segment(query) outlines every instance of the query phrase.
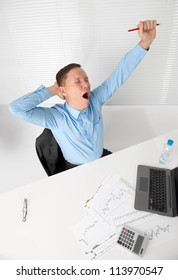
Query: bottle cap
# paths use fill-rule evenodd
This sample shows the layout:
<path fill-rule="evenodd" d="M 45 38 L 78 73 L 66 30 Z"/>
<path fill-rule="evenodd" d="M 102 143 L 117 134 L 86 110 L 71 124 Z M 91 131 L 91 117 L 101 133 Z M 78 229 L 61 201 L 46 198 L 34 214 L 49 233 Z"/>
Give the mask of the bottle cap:
<path fill-rule="evenodd" d="M 167 145 L 172 146 L 174 142 L 172 139 L 170 139 L 167 141 Z"/>

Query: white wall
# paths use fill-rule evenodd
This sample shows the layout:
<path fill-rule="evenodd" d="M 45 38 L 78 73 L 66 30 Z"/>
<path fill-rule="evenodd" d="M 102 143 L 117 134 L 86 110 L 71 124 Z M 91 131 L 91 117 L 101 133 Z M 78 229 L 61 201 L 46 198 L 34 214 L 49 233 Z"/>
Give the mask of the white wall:
<path fill-rule="evenodd" d="M 148 54 L 119 92 L 108 104 L 114 105 L 165 104 L 178 104 L 178 83 L 176 72 L 178 65 L 177 47 L 178 35 L 178 1 L 161 0 L 163 1 L 147 0 L 64 0 L 31 0 L 27 1 L 21 0 L 0 0 L 0 32 L 1 36 L 0 53 L 0 86 L 1 90 L 0 103 L 7 103 L 21 95 L 38 87 L 41 83 L 48 85 L 54 82 L 56 72 L 63 66 L 71 62 L 77 62 L 82 64 L 89 76 L 93 88 L 104 80 L 116 65 L 123 55 L 140 41 L 136 32 L 126 32 L 130 28 L 135 27 L 140 20 L 149 19 L 156 19 L 161 24 L 157 29 L 157 37 Z"/>
<path fill-rule="evenodd" d="M 22 74 L 20 70 L 20 65 L 17 56 L 13 41 L 12 40 L 6 20 L 4 16 L 3 10 L 2 7 L 2 1 L 0 1 L 0 32 L 1 36 L 0 53 L 0 87 L 1 91 L 0 98 L 0 104 L 5 103 L 3 104 L 8 103 L 15 98 L 21 93 L 25 91 L 25 88 Z"/>

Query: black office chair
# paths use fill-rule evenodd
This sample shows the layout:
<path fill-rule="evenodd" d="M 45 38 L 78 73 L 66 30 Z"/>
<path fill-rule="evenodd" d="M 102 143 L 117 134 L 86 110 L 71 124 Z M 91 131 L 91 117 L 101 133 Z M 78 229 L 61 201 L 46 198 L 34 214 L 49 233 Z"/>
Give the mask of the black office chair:
<path fill-rule="evenodd" d="M 48 176 L 51 176 L 58 173 L 66 170 L 66 163 L 61 150 L 52 133 L 50 129 L 45 128 L 40 136 L 37 136 L 35 145 L 37 154 L 40 161 Z"/>

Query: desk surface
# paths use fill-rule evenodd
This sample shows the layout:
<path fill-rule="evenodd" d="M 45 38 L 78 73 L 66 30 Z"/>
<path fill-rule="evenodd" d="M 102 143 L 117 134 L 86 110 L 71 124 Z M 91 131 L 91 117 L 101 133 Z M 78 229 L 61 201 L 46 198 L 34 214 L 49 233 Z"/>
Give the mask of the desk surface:
<path fill-rule="evenodd" d="M 1 225 L 0 236 L 0 259 L 59 259 L 63 260 L 70 259 L 85 259 L 84 255 L 78 243 L 72 230 L 72 226 L 81 221 L 86 216 L 82 207 L 82 202 L 93 194 L 99 184 L 100 185 L 110 173 L 118 174 L 135 188 L 137 165 L 141 164 L 161 167 L 158 161 L 164 143 L 170 138 L 175 139 L 175 146 L 171 161 L 166 167 L 171 169 L 178 166 L 178 129 L 137 145 L 128 148 L 108 156 L 84 165 L 27 185 L 18 188 L 12 191 L 0 194 L 0 221 Z M 169 237 L 163 244 L 159 242 L 151 248 L 148 247 L 142 259 L 178 259 L 178 239 L 175 235 Z M 114 246 L 99 258 L 102 259 L 141 259 L 136 254 L 125 254 L 124 250 L 118 246 Z M 28 216 L 26 222 L 22 222 L 22 207 L 24 198 L 28 198 Z M 178 217 L 172 218 L 164 217 L 165 221 L 173 225 L 174 229 L 178 232 Z"/>

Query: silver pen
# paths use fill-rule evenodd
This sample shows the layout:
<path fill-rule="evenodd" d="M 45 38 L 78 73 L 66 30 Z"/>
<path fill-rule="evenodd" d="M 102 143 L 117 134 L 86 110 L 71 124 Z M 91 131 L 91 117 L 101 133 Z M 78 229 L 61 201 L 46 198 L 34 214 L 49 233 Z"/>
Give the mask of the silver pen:
<path fill-rule="evenodd" d="M 25 222 L 26 222 L 27 216 L 27 204 L 28 206 L 27 202 L 28 202 L 26 198 L 24 198 L 24 201 L 22 211 L 22 221 Z"/>

